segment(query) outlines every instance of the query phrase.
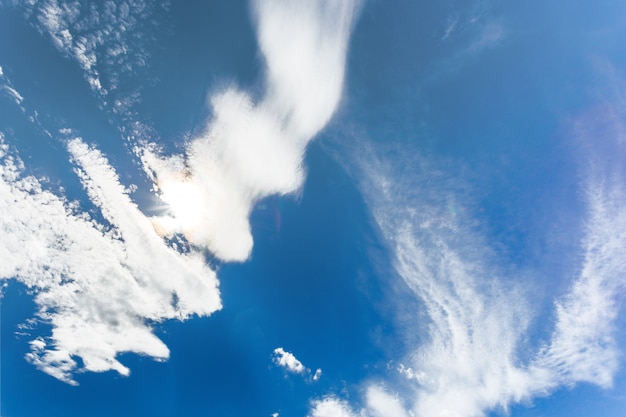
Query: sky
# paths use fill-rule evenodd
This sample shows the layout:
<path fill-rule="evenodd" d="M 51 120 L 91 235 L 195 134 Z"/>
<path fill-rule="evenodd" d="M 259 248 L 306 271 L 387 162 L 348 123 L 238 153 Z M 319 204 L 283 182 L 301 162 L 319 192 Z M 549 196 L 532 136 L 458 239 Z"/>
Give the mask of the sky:
<path fill-rule="evenodd" d="M 256 416 L 347 417 L 620 416 L 626 404 L 626 312 L 626 45 L 626 5 L 613 0 L 560 2 L 327 0 L 168 1 L 0 0 L 0 416 Z"/>

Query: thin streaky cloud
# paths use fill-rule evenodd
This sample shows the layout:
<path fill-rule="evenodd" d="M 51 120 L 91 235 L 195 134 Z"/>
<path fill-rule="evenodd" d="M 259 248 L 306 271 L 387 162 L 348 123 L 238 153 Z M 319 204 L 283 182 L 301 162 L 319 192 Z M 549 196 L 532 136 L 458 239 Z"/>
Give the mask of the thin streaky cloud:
<path fill-rule="evenodd" d="M 9 97 L 20 109 L 24 114 L 26 111 L 24 104 L 24 97 L 15 87 L 13 83 L 10 78 L 1 71 L 0 72 L 0 93 L 4 93 L 4 95 Z"/>
<path fill-rule="evenodd" d="M 626 286 L 626 260 L 623 255 L 626 248 L 626 168 L 623 162 L 626 158 L 626 144 L 623 140 L 626 134 L 623 121 L 624 109 L 620 100 L 615 100 L 615 105 L 602 108 L 600 117 L 594 111 L 575 123 L 580 142 L 588 144 L 600 142 L 595 152 L 586 153 L 589 174 L 584 187 L 588 213 L 582 245 L 583 260 L 578 277 L 568 294 L 555 302 L 557 321 L 551 341 L 539 355 L 536 366 L 554 370 L 553 377 L 557 383 L 571 385 L 579 381 L 589 382 L 607 388 L 612 386 L 614 376 L 619 368 L 622 352 L 614 336 L 616 331 L 615 322 L 621 309 Z M 613 163 L 606 163 L 609 153 L 616 158 Z"/>

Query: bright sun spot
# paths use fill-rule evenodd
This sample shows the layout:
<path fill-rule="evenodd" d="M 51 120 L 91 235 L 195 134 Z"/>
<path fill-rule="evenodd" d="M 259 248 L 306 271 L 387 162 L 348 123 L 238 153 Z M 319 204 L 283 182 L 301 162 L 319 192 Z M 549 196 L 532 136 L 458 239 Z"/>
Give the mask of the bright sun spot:
<path fill-rule="evenodd" d="M 191 229 L 199 222 L 206 207 L 205 206 L 201 191 L 195 183 L 191 179 L 177 178 L 170 178 L 159 182 L 159 186 L 161 193 L 161 198 L 169 207 L 169 209 L 177 225 L 184 231 Z"/>

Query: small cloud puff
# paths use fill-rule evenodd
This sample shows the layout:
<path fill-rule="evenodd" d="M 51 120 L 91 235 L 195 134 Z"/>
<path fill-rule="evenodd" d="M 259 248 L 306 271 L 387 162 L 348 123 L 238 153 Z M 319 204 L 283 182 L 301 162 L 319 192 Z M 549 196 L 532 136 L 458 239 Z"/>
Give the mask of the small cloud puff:
<path fill-rule="evenodd" d="M 308 370 L 304 366 L 292 353 L 286 351 L 281 347 L 279 347 L 274 350 L 274 356 L 273 360 L 275 364 L 284 368 L 288 371 L 292 373 L 296 373 L 301 374 Z"/>
<path fill-rule="evenodd" d="M 317 381 L 321 378 L 322 370 L 318 368 L 314 373 L 308 368 L 303 365 L 291 352 L 286 351 L 281 347 L 277 347 L 273 353 L 273 362 L 277 365 L 285 369 L 287 372 L 307 376 L 309 381 Z"/>

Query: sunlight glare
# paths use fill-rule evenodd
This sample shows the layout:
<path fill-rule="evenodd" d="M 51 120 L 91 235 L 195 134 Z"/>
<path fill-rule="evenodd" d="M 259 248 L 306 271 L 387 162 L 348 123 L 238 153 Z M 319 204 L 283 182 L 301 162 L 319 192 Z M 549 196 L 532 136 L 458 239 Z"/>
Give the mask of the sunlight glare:
<path fill-rule="evenodd" d="M 206 207 L 205 206 L 203 195 L 200 189 L 193 180 L 186 178 L 169 178 L 159 183 L 159 188 L 161 192 L 160 198 L 167 204 L 176 224 L 184 232 L 191 229 L 200 222 L 203 213 Z"/>

